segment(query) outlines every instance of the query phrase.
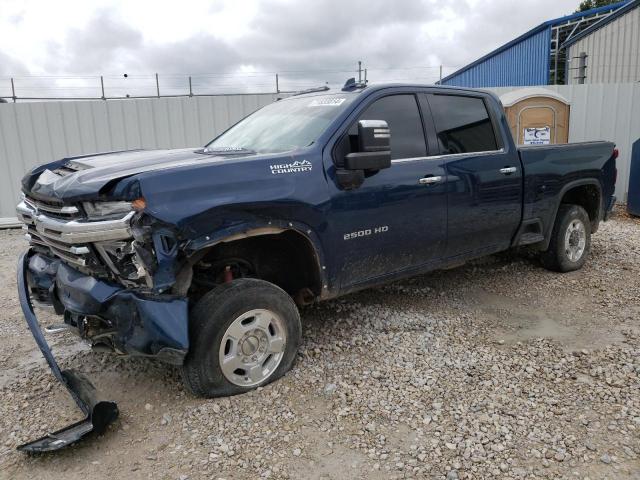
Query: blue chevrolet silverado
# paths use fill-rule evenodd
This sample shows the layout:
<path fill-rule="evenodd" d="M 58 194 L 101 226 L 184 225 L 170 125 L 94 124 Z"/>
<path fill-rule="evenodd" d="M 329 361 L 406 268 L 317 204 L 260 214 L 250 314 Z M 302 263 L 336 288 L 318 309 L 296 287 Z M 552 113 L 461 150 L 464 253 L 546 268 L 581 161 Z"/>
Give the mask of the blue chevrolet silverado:
<path fill-rule="evenodd" d="M 100 399 L 93 385 L 80 372 L 60 370 L 36 318 L 33 306 L 52 309 L 63 318 L 49 332 L 70 329 L 97 349 L 124 354 L 150 356 L 181 367 L 186 388 L 196 395 L 209 397 L 242 393 L 277 379 L 292 367 L 302 335 L 298 307 L 524 245 L 539 251 L 542 265 L 560 273 L 579 269 L 588 257 L 591 237 L 613 209 L 617 149 L 608 141 L 516 148 L 498 97 L 484 91 L 419 85 L 365 85 L 350 81 L 337 93 L 324 88 L 279 100 L 243 119 L 202 148 L 122 151 L 67 158 L 34 168 L 22 180 L 23 199 L 16 209 L 30 245 L 18 263 L 18 289 L 23 312 L 36 340 L 53 371 L 87 416 L 85 420 L 20 447 L 27 451 L 49 451 L 72 443 L 91 431 L 101 431 L 119 414 L 115 403 Z"/>

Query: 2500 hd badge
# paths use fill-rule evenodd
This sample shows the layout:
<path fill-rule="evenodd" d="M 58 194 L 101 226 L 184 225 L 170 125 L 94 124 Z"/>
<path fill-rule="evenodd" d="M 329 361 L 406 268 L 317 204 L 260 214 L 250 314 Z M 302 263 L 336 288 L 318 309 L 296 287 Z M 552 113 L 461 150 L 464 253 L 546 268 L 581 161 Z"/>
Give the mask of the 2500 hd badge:
<path fill-rule="evenodd" d="M 344 240 L 349 240 L 368 236 L 387 232 L 390 228 L 387 226 L 379 226 L 372 229 L 366 229 L 344 234 Z"/>

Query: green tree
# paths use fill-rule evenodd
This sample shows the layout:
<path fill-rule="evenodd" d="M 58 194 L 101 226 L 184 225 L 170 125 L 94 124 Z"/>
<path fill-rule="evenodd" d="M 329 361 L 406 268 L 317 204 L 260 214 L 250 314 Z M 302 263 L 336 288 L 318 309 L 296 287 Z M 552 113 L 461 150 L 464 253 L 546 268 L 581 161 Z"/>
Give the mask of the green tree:
<path fill-rule="evenodd" d="M 594 8 L 601 7 L 613 4 L 618 2 L 621 0 L 583 0 L 579 5 L 577 12 L 583 12 Z"/>

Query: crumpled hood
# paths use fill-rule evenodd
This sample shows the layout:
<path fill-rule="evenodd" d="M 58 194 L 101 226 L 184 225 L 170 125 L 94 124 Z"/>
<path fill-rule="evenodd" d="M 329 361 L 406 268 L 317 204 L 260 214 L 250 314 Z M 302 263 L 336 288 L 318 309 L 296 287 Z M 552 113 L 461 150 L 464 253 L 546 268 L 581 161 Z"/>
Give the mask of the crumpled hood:
<path fill-rule="evenodd" d="M 22 182 L 24 191 L 38 197 L 65 200 L 77 200 L 95 198 L 101 193 L 101 189 L 111 182 L 141 173 L 196 164 L 207 164 L 230 161 L 230 156 L 198 153 L 203 149 L 193 148 L 171 150 L 134 150 L 115 152 L 68 158 L 35 168 L 23 178 Z M 234 159 L 241 157 L 237 155 L 233 155 Z"/>

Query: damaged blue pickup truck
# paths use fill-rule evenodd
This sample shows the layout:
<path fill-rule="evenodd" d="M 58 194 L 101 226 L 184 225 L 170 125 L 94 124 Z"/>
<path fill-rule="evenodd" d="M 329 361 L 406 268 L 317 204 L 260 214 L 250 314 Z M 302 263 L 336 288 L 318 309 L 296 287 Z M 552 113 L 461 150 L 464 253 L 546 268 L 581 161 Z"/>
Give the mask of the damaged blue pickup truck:
<path fill-rule="evenodd" d="M 34 313 L 34 306 L 52 309 L 62 317 L 60 328 L 72 330 L 98 350 L 153 357 L 181 368 L 186 387 L 195 395 L 209 397 L 242 393 L 279 378 L 292 367 L 302 336 L 298 307 L 523 245 L 539 251 L 542 265 L 561 273 L 581 268 L 589 253 L 591 236 L 613 208 L 617 150 L 609 141 L 516 148 L 499 100 L 491 93 L 458 88 L 415 85 L 365 85 L 350 81 L 336 93 L 324 88 L 284 98 L 250 115 L 201 148 L 123 151 L 67 158 L 34 168 L 22 180 L 23 199 L 16 209 L 31 247 L 19 258 L 18 289 L 25 318 L 52 369 L 88 417 L 83 421 L 20 447 L 28 452 L 62 448 L 92 431 L 101 431 L 118 415 L 116 404 L 99 399 L 92 384 L 78 372 L 60 371 Z"/>

